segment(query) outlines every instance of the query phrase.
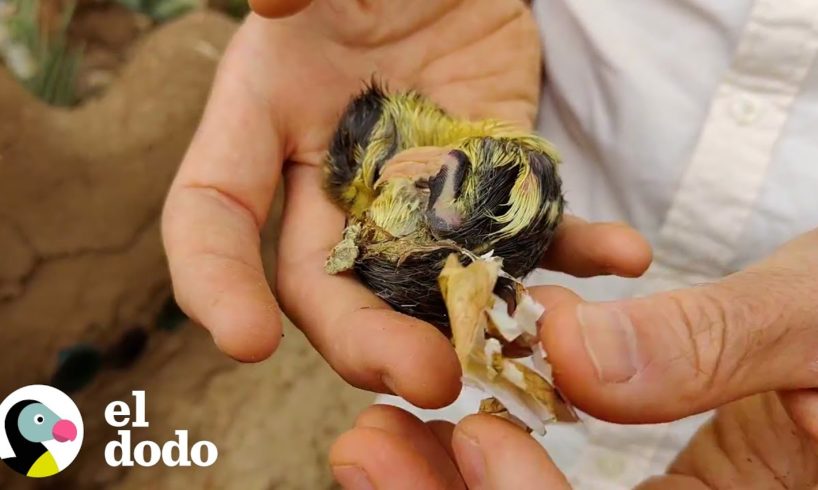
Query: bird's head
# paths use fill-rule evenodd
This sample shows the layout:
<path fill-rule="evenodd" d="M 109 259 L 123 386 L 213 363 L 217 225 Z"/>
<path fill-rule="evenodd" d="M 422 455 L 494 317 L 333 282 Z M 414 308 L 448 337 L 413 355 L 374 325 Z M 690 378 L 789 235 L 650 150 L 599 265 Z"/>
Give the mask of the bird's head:
<path fill-rule="evenodd" d="M 9 413 L 19 412 L 17 416 L 16 425 L 21 436 L 30 442 L 39 443 L 54 439 L 60 442 L 73 441 L 77 435 L 77 428 L 71 421 L 62 419 L 58 416 L 43 403 L 32 400 L 25 400 L 18 403 Z"/>
<path fill-rule="evenodd" d="M 450 239 L 471 250 L 482 244 L 489 246 L 499 240 L 510 238 L 533 226 L 542 229 L 542 224 L 553 225 L 559 219 L 562 208 L 561 186 L 556 167 L 559 159 L 552 147 L 539 137 L 523 134 L 513 134 L 500 137 L 468 137 L 451 146 L 411 148 L 400 153 L 385 164 L 380 173 L 376 186 L 381 186 L 390 180 L 410 178 L 417 187 L 428 190 L 428 198 L 425 208 L 426 223 L 432 235 L 439 239 Z"/>

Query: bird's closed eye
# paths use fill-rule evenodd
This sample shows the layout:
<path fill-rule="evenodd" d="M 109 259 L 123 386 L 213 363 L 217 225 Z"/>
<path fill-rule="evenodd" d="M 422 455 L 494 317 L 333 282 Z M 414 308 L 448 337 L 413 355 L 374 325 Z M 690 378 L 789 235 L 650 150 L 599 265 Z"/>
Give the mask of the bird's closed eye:
<path fill-rule="evenodd" d="M 454 199 L 458 199 L 462 193 L 464 184 L 468 175 L 471 171 L 471 162 L 468 156 L 463 152 L 459 150 L 454 150 L 449 154 L 456 159 L 457 163 L 456 167 L 457 167 L 453 177 L 454 181 Z"/>
<path fill-rule="evenodd" d="M 429 182 L 430 193 L 427 214 L 427 218 L 431 229 L 440 232 L 446 232 L 451 231 L 459 227 L 462 221 L 462 217 L 455 206 L 455 202 L 462 192 L 467 177 L 470 171 L 471 163 L 466 154 L 458 150 L 454 150 L 448 154 L 445 162 L 441 167 L 439 171 Z"/>

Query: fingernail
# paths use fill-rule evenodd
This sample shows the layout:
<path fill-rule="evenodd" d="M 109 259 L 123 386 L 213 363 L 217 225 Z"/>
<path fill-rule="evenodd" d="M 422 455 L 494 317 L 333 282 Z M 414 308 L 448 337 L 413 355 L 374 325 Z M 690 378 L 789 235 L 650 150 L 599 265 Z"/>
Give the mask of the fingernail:
<path fill-rule="evenodd" d="M 334 477 L 345 490 L 375 490 L 366 473 L 360 467 L 349 465 L 345 465 L 343 466 L 333 466 L 332 469 Z"/>
<path fill-rule="evenodd" d="M 469 489 L 476 490 L 486 489 L 486 469 L 485 460 L 481 448 L 475 439 L 459 430 L 454 433 L 452 441 L 456 455 L 460 471 Z"/>
<path fill-rule="evenodd" d="M 577 308 L 577 315 L 586 350 L 596 370 L 598 378 L 605 383 L 621 383 L 630 380 L 638 371 L 638 355 L 635 331 L 631 322 L 625 313 L 615 307 L 590 304 L 579 304 Z"/>

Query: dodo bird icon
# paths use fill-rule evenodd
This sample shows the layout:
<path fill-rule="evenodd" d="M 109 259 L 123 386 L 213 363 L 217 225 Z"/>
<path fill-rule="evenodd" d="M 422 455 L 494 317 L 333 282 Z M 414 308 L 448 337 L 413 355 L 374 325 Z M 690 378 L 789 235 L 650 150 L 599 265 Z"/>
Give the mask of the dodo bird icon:
<path fill-rule="evenodd" d="M 83 427 L 82 418 L 75 404 L 67 395 L 53 387 L 41 385 L 32 385 L 21 388 L 10 395 L 0 404 L 0 417 L 3 436 L 0 440 L 0 458 L 13 470 L 28 477 L 41 478 L 52 476 L 64 470 L 77 457 L 83 438 Z"/>
<path fill-rule="evenodd" d="M 58 473 L 60 469 L 53 455 L 43 443 L 52 440 L 59 442 L 66 442 L 75 440 L 77 436 L 77 427 L 73 422 L 59 417 L 43 403 L 33 400 L 25 400 L 15 403 L 5 417 L 5 431 L 15 456 L 4 460 L 7 464 L 18 472 L 30 477 L 46 477 Z"/>

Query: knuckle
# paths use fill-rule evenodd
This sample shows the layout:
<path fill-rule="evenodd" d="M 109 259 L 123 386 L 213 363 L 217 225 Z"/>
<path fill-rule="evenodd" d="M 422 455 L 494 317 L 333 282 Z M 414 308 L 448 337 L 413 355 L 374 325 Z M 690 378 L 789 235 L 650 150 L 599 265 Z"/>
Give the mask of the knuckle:
<path fill-rule="evenodd" d="M 738 386 L 746 385 L 745 381 L 754 373 L 754 361 L 766 347 L 779 341 L 784 332 L 770 327 L 776 323 L 781 314 L 780 302 L 775 300 L 773 294 L 761 299 L 756 292 L 746 288 L 747 282 L 736 284 L 727 281 L 718 284 L 702 286 L 687 300 L 678 302 L 679 307 L 683 312 L 683 327 L 695 356 L 695 374 L 691 381 L 695 388 L 692 392 L 716 397 L 723 396 L 722 388 L 729 383 Z"/>
<path fill-rule="evenodd" d="M 690 393 L 695 396 L 712 393 L 725 381 L 734 375 L 737 364 L 731 355 L 729 347 L 739 340 L 731 325 L 735 325 L 735 318 L 745 313 L 735 309 L 731 301 L 708 286 L 703 286 L 693 290 L 693 294 L 671 294 L 667 296 L 673 319 L 670 324 L 682 345 L 683 359 L 690 367 L 692 372 L 685 393 Z"/>

